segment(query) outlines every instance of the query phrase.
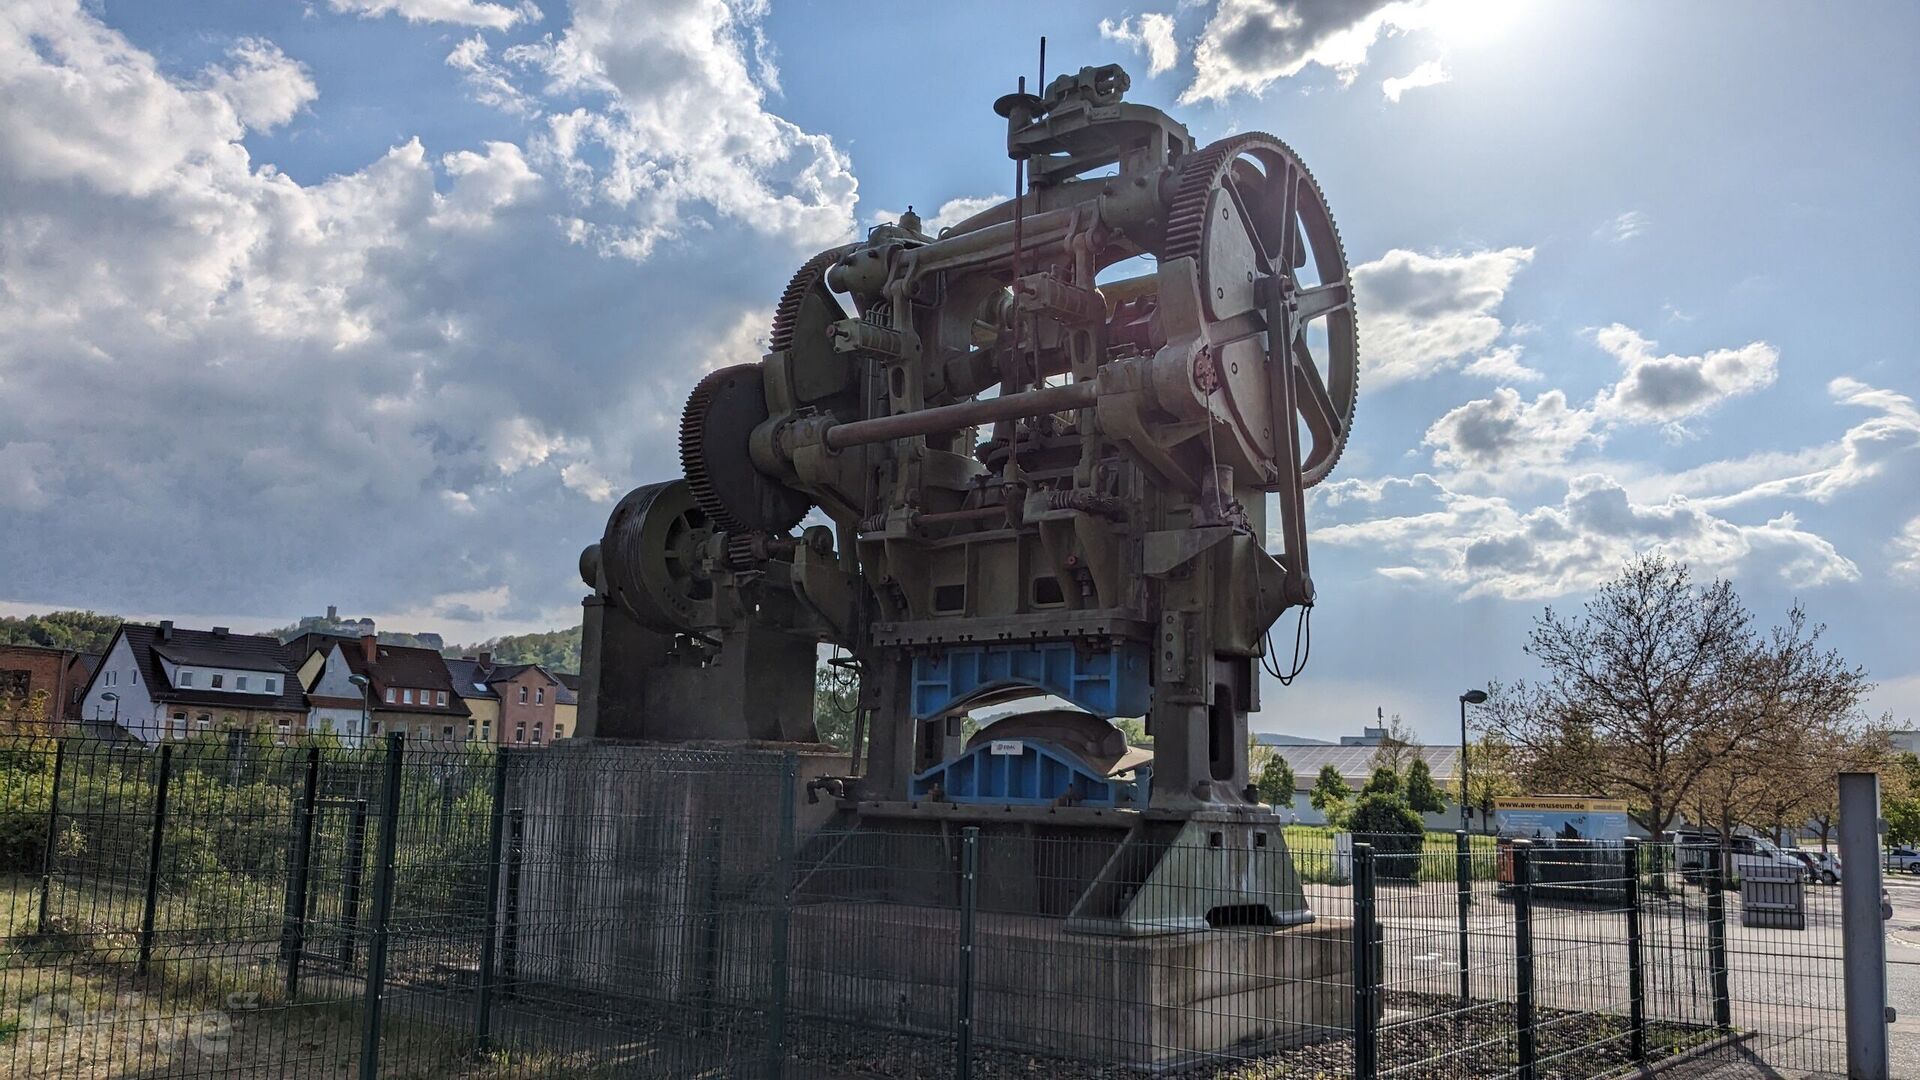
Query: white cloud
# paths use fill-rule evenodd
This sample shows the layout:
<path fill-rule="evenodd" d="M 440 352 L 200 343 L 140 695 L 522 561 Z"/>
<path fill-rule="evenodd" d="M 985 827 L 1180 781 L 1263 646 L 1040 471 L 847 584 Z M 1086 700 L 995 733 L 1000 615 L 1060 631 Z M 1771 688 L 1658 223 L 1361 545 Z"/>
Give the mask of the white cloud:
<path fill-rule="evenodd" d="M 1589 589 L 1616 573 L 1622 562 L 1654 550 L 1709 572 L 1766 571 L 1801 587 L 1858 579 L 1860 569 L 1823 537 L 1803 528 L 1792 514 L 1782 514 L 1754 526 L 1727 520 L 1681 497 L 1654 504 L 1634 502 L 1617 481 L 1594 473 L 1572 477 L 1560 502 L 1523 509 L 1504 498 L 1463 494 L 1426 475 L 1396 481 L 1339 481 L 1317 504 L 1319 525 L 1310 536 L 1311 543 L 1366 549 L 1390 577 L 1454 588 L 1467 596 L 1490 595 L 1516 599 L 1548 598 Z"/>
<path fill-rule="evenodd" d="M 523 21 L 538 21 L 540 10 L 528 1 L 515 6 L 483 0 L 328 0 L 334 11 L 356 14 L 364 18 L 376 18 L 392 14 L 413 22 L 441 22 L 503 30 Z"/>
<path fill-rule="evenodd" d="M 1531 404 L 1523 402 L 1518 391 L 1501 387 L 1489 398 L 1473 400 L 1446 413 L 1427 430 L 1423 444 L 1434 447 L 1434 463 L 1439 466 L 1477 469 L 1552 464 L 1564 461 L 1573 449 L 1593 438 L 1594 412 L 1568 407 L 1565 393 L 1556 389 L 1539 394 Z"/>
<path fill-rule="evenodd" d="M 1490 350 L 1476 357 L 1462 369 L 1466 374 L 1497 381 L 1514 382 L 1535 382 L 1545 378 L 1543 373 L 1521 362 L 1522 348 L 1517 345 L 1504 345 Z"/>
<path fill-rule="evenodd" d="M 1889 390 L 1875 388 L 1849 377 L 1839 377 L 1828 383 L 1829 396 L 1842 405 L 1875 410 L 1876 415 L 1851 427 L 1838 442 L 1788 455 L 1762 455 L 1707 467 L 1711 478 L 1723 481 L 1715 504 L 1729 506 L 1762 498 L 1799 497 L 1822 503 L 1889 473 L 1902 473 L 1901 460 L 1920 450 L 1920 413 L 1911 397 Z M 1749 486 L 1728 492 L 1727 486 L 1744 481 Z"/>
<path fill-rule="evenodd" d="M 1920 585 L 1920 516 L 1916 516 L 1905 523 L 1901 531 L 1889 545 L 1891 556 L 1890 571 L 1895 578 Z"/>
<path fill-rule="evenodd" d="M 1223 99 L 1237 92 L 1258 94 L 1277 80 L 1297 75 L 1313 64 L 1333 71 L 1344 84 L 1351 84 L 1382 31 L 1427 26 L 1430 20 L 1417 0 L 1221 0 L 1194 46 L 1195 79 L 1180 97 L 1182 103 Z"/>
<path fill-rule="evenodd" d="M 1644 234 L 1651 227 L 1651 220 L 1646 213 L 1636 210 L 1627 210 L 1605 223 L 1595 230 L 1596 238 L 1619 244 L 1633 240 Z"/>
<path fill-rule="evenodd" d="M 1367 377 L 1375 386 L 1428 376 L 1471 359 L 1488 361 L 1477 373 L 1494 373 L 1517 360 L 1517 353 L 1502 355 L 1494 347 L 1507 328 L 1497 313 L 1517 273 L 1534 258 L 1533 248 L 1512 247 L 1459 254 L 1423 254 L 1398 248 L 1353 269 Z"/>
<path fill-rule="evenodd" d="M 274 43 L 249 37 L 237 43 L 229 52 L 230 66 L 209 68 L 205 75 L 208 87 L 228 102 L 241 122 L 252 130 L 265 132 L 288 122 L 307 104 L 317 97 L 318 92 L 304 65 L 287 58 Z"/>
<path fill-rule="evenodd" d="M 940 231 L 972 216 L 1008 201 L 1008 197 L 1004 195 L 962 196 L 946 200 L 931 214 L 922 213 L 923 222 L 922 227 L 927 234 L 937 236 Z M 902 211 L 879 209 L 867 215 L 867 224 L 874 225 L 899 222 Z"/>
<path fill-rule="evenodd" d="M 1774 347 L 1758 340 L 1737 349 L 1715 349 L 1699 355 L 1655 355 L 1656 343 L 1617 322 L 1594 333 L 1596 342 L 1619 361 L 1624 370 L 1620 380 L 1597 397 L 1595 407 L 1607 417 L 1636 422 L 1652 422 L 1673 425 L 1709 412 L 1727 398 L 1743 395 L 1770 385 L 1776 377 L 1779 355 Z"/>
<path fill-rule="evenodd" d="M 1101 38 L 1128 45 L 1136 51 L 1143 51 L 1149 59 L 1149 76 L 1158 76 L 1172 69 L 1178 63 L 1180 48 L 1174 36 L 1175 25 L 1173 15 L 1164 13 L 1147 13 L 1139 16 L 1137 21 L 1131 16 L 1115 21 L 1103 18 L 1098 27 Z"/>
<path fill-rule="evenodd" d="M 558 112 L 529 93 L 543 117 L 536 147 L 496 141 L 428 148 L 415 138 L 315 182 L 301 182 L 247 152 L 246 132 L 284 123 L 312 99 L 312 77 L 268 42 L 244 42 L 219 69 L 174 75 L 75 0 L 10 5 L 0 31 L 0 394 L 36 407 L 0 410 L 0 563 L 44 598 L 127 611 L 287 613 L 335 602 L 371 610 L 430 610 L 430 597 L 504 587 L 498 626 L 578 611 L 577 550 L 601 530 L 606 509 L 592 501 L 674 473 L 673 426 L 694 371 L 725 341 L 733 363 L 756 358 L 771 302 L 794 265 L 852 231 L 855 179 L 833 143 L 770 114 L 747 86 L 749 27 L 715 3 L 583 4 L 587 25 L 550 43 L 603 81 Z M 621 234 L 701 237 L 669 263 L 600 239 Z M 570 122 L 582 130 L 578 159 L 550 141 Z M 674 63 L 646 68 L 637 56 L 648 47 Z"/>
<path fill-rule="evenodd" d="M 1406 75 L 1387 78 L 1381 84 L 1383 94 L 1389 102 L 1398 103 L 1406 91 L 1445 84 L 1451 80 L 1451 76 L 1439 59 L 1424 61 Z"/>
<path fill-rule="evenodd" d="M 508 69 L 492 58 L 490 47 L 482 34 L 476 33 L 457 44 L 445 59 L 447 65 L 462 73 L 470 95 L 478 102 L 515 115 L 532 115 L 538 113 L 538 103 L 515 84 Z"/>

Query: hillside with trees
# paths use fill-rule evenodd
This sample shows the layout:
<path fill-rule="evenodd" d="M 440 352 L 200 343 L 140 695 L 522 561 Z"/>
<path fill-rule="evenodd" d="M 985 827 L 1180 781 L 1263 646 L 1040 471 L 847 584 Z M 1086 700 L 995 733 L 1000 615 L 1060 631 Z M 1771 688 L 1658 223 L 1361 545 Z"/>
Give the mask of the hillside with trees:
<path fill-rule="evenodd" d="M 123 621 L 121 617 L 86 611 L 67 610 L 21 617 L 0 617 L 0 645 L 29 645 L 91 653 L 101 653 Z"/>
<path fill-rule="evenodd" d="M 578 673 L 581 669 L 581 626 L 543 632 L 496 637 L 476 644 L 446 647 L 441 651 L 449 657 L 470 656 L 483 652 L 489 653 L 500 663 L 537 663 L 551 671 Z"/>

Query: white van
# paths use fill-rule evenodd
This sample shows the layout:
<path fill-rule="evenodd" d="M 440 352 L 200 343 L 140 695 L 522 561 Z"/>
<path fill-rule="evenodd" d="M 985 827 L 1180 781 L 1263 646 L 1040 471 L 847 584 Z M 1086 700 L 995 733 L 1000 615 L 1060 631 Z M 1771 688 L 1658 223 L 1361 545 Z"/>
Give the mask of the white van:
<path fill-rule="evenodd" d="M 1760 867 L 1777 868 L 1800 880 L 1810 880 L 1811 875 L 1807 866 L 1797 858 L 1784 852 L 1766 838 L 1736 834 L 1730 841 L 1731 872 L 1744 878 Z M 1688 880 L 1694 880 L 1709 869 L 1720 842 L 1719 834 L 1690 830 L 1677 830 L 1667 834 L 1679 851 L 1679 867 Z"/>

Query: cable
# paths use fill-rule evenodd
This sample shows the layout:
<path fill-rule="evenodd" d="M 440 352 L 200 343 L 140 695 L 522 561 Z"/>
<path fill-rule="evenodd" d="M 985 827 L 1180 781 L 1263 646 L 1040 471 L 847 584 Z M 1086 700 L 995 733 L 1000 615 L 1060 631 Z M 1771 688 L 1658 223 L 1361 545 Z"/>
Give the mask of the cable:
<path fill-rule="evenodd" d="M 1283 686 L 1290 686 L 1304 671 L 1310 658 L 1311 646 L 1310 618 L 1313 605 L 1307 604 L 1301 606 L 1301 613 L 1297 623 L 1291 671 L 1283 674 L 1273 656 L 1271 627 L 1266 631 L 1265 642 L 1266 647 L 1261 659 L 1262 668 Z"/>

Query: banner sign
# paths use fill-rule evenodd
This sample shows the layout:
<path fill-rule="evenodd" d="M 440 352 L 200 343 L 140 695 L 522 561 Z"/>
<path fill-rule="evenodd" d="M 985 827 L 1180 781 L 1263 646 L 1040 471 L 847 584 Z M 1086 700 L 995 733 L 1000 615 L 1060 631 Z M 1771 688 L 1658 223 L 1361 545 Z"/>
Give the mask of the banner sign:
<path fill-rule="evenodd" d="M 1630 835 L 1626 801 L 1570 796 L 1524 796 L 1494 800 L 1499 836 L 1543 842 L 1560 841 L 1623 841 Z"/>

